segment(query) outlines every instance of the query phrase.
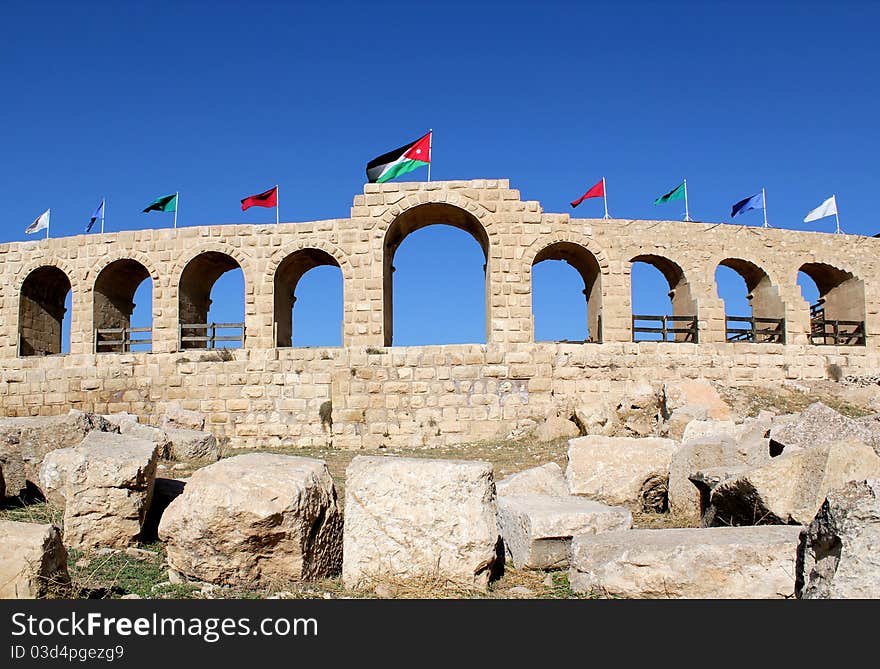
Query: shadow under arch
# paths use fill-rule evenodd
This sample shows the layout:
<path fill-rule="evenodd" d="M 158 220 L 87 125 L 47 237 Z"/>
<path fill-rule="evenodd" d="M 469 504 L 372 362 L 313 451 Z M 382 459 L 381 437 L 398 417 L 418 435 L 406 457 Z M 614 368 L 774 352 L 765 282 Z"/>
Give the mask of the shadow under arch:
<path fill-rule="evenodd" d="M 810 306 L 810 319 L 811 323 L 810 342 L 816 344 L 843 345 L 863 345 L 865 341 L 866 302 L 865 298 L 864 281 L 852 273 L 829 264 L 818 262 L 810 262 L 802 265 L 798 271 L 806 275 L 815 283 L 818 293 L 818 301 Z"/>
<path fill-rule="evenodd" d="M 667 295 L 671 304 L 672 317 L 669 327 L 674 330 L 690 330 L 690 332 L 670 332 L 673 341 L 682 342 L 689 341 L 698 342 L 697 326 L 698 312 L 697 304 L 686 276 L 681 266 L 667 257 L 655 254 L 640 254 L 630 259 L 630 264 L 641 263 L 652 266 L 662 274 L 668 285 L 668 291 Z M 633 340 L 637 342 L 637 330 L 636 323 L 637 315 L 633 311 Z M 634 293 L 636 289 L 635 283 L 631 281 L 631 292 Z M 667 332 L 661 332 L 662 340 L 666 340 Z M 656 326 L 657 322 L 652 322 L 652 327 Z M 661 329 L 666 329 L 665 324 Z"/>
<path fill-rule="evenodd" d="M 113 260 L 99 272 L 94 285 L 93 312 L 93 324 L 96 352 L 130 352 L 133 346 L 141 350 L 151 344 L 153 279 L 150 271 L 139 261 L 129 258 Z M 149 306 L 150 326 L 146 331 L 131 332 L 131 317 L 136 306 L 134 302 L 135 293 L 144 281 L 150 281 L 151 302 Z"/>
<path fill-rule="evenodd" d="M 245 340 L 244 323 L 227 324 L 231 327 L 219 328 L 224 331 L 218 335 L 208 322 L 208 315 L 212 303 L 211 294 L 214 285 L 223 274 L 235 270 L 243 270 L 239 262 L 230 255 L 219 251 L 207 250 L 193 257 L 186 265 L 181 273 L 178 291 L 178 319 L 180 335 L 179 349 L 195 349 L 214 348 L 217 341 L 228 342 L 242 346 Z M 241 294 L 242 312 L 244 311 L 244 294 Z"/>
<path fill-rule="evenodd" d="M 601 269 L 598 259 L 589 249 L 575 242 L 567 241 L 556 241 L 542 248 L 535 256 L 532 262 L 532 273 L 534 277 L 534 267 L 543 261 L 554 260 L 566 262 L 578 272 L 584 284 L 583 294 L 587 302 L 587 336 L 584 341 L 602 343 L 602 302 Z M 534 316 L 535 307 L 533 299 L 532 310 Z"/>
<path fill-rule="evenodd" d="M 396 251 L 407 236 L 418 230 L 431 225 L 448 225 L 469 233 L 479 244 L 483 252 L 484 259 L 486 327 L 486 341 L 488 342 L 491 330 L 488 271 L 489 257 L 489 237 L 487 231 L 476 217 L 466 210 L 448 203 L 425 203 L 406 210 L 392 221 L 385 234 L 383 249 L 384 346 L 393 346 L 393 262 Z"/>
<path fill-rule="evenodd" d="M 317 248 L 304 248 L 292 252 L 281 261 L 276 269 L 273 281 L 275 337 L 275 345 L 279 347 L 293 347 L 293 334 L 294 324 L 293 311 L 296 298 L 295 292 L 298 284 L 305 274 L 316 267 L 325 266 L 331 266 L 339 268 L 341 273 L 342 269 L 338 260 L 328 252 Z"/>
<path fill-rule="evenodd" d="M 726 341 L 734 342 L 771 343 L 785 343 L 785 305 L 779 294 L 778 288 L 774 285 L 766 271 L 753 262 L 739 258 L 725 258 L 719 262 L 717 267 L 726 267 L 734 271 L 744 280 L 747 290 L 746 297 L 751 309 L 751 316 L 739 315 L 726 313 Z M 716 291 L 718 286 L 716 276 Z"/>
<path fill-rule="evenodd" d="M 60 268 L 50 265 L 45 265 L 32 270 L 23 281 L 19 294 L 19 356 L 30 356 L 54 355 L 62 353 L 62 328 L 66 311 L 65 304 L 67 296 L 72 290 L 71 282 L 67 274 Z"/>

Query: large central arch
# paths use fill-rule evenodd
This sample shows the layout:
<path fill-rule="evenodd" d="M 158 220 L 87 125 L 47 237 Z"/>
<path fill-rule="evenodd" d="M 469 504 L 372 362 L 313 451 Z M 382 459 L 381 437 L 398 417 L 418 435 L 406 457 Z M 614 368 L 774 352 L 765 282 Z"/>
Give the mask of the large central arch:
<path fill-rule="evenodd" d="M 448 225 L 462 230 L 470 234 L 480 245 L 485 260 L 484 271 L 485 277 L 486 339 L 488 343 L 491 330 L 490 313 L 490 291 L 488 278 L 489 248 L 489 237 L 484 227 L 475 216 L 460 207 L 444 203 L 426 203 L 408 209 L 393 220 L 385 234 L 383 256 L 384 346 L 393 346 L 393 262 L 396 251 L 407 236 L 418 230 L 431 225 Z"/>

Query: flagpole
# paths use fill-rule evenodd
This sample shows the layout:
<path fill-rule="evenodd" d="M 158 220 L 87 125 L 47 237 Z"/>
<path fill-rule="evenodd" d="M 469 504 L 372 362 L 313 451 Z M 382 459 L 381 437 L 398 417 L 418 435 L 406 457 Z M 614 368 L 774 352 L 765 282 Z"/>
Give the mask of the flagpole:
<path fill-rule="evenodd" d="M 684 186 L 685 204 L 686 208 L 685 217 L 685 221 L 690 221 L 689 212 L 688 198 L 687 181 L 688 180 L 684 179 Z"/>
<path fill-rule="evenodd" d="M 432 142 L 433 138 L 432 129 L 429 129 L 429 153 L 428 172 L 427 181 L 430 182 L 431 180 L 431 163 L 433 159 L 432 150 Z"/>
<path fill-rule="evenodd" d="M 276 191 L 276 225 L 278 225 L 280 216 L 279 215 L 280 192 L 279 184 L 278 186 L 277 183 L 275 187 Z"/>
<path fill-rule="evenodd" d="M 101 228 L 101 232 L 103 235 L 104 231 L 104 225 L 106 210 L 106 197 L 102 199 L 102 205 Z"/>
<path fill-rule="evenodd" d="M 604 216 L 605 220 L 610 218 L 608 211 L 607 198 L 607 192 L 606 187 L 605 178 L 604 175 L 602 180 L 603 188 L 603 196 L 605 212 Z"/>
<path fill-rule="evenodd" d="M 179 190 L 176 194 L 175 199 L 175 203 L 174 220 L 173 224 L 175 229 L 177 226 L 177 220 L 179 205 Z"/>
<path fill-rule="evenodd" d="M 841 234 L 839 219 L 838 206 L 836 199 L 836 194 L 833 194 L 833 198 L 835 207 L 836 229 L 836 234 Z"/>
<path fill-rule="evenodd" d="M 49 228 L 51 216 L 51 209 L 50 207 L 47 211 L 47 215 L 46 238 L 48 241 L 49 237 Z"/>
<path fill-rule="evenodd" d="M 764 226 L 765 228 L 769 227 L 767 215 L 766 200 L 766 194 L 765 189 L 766 188 L 762 187 L 762 198 L 764 214 Z"/>

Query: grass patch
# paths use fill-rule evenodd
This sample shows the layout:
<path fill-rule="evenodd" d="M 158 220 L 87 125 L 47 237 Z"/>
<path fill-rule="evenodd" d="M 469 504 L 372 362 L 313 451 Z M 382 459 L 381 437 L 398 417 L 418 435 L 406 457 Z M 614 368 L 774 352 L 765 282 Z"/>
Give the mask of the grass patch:
<path fill-rule="evenodd" d="M 7 506 L 0 508 L 0 519 L 12 521 L 42 524 L 54 524 L 62 527 L 64 511 L 52 506 L 45 502 L 40 502 L 28 504 L 23 502 L 17 498 L 7 501 Z"/>

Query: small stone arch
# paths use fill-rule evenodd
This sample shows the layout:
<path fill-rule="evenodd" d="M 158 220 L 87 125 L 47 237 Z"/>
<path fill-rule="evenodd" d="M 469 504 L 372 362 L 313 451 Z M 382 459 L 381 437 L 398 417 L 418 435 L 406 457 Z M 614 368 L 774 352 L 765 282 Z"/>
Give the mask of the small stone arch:
<path fill-rule="evenodd" d="M 485 262 L 483 269 L 485 278 L 486 332 L 487 343 L 491 332 L 490 299 L 490 273 L 491 252 L 490 234 L 484 222 L 487 212 L 481 207 L 466 208 L 448 201 L 454 197 L 445 198 L 446 192 L 434 196 L 435 201 L 420 202 L 417 198 L 412 198 L 412 202 L 404 202 L 403 206 L 395 205 L 383 216 L 384 237 L 383 244 L 383 293 L 384 315 L 384 346 L 391 346 L 393 342 L 393 261 L 395 253 L 406 237 L 418 230 L 431 225 L 449 225 L 465 231 L 475 239 L 483 251 Z M 390 211 L 400 211 L 394 216 Z"/>
<path fill-rule="evenodd" d="M 608 273 L 608 260 L 604 253 L 589 239 L 566 233 L 557 233 L 547 238 L 540 238 L 527 249 L 523 257 L 523 262 L 530 278 L 530 296 L 532 270 L 535 265 L 546 260 L 557 260 L 566 262 L 579 273 L 584 283 L 583 293 L 587 302 L 587 330 L 589 337 L 585 340 L 599 343 L 603 341 L 602 305 L 603 297 L 603 287 L 602 276 Z M 534 331 L 531 338 L 534 340 Z M 534 315 L 534 302 L 532 308 Z"/>
<path fill-rule="evenodd" d="M 279 254 L 274 254 L 270 269 L 270 276 L 272 277 L 274 302 L 273 316 L 275 333 L 275 346 L 280 347 L 289 347 L 294 345 L 293 334 L 294 327 L 293 310 L 297 298 L 295 292 L 301 278 L 312 269 L 321 266 L 333 266 L 339 268 L 343 278 L 343 296 L 345 291 L 346 277 L 346 269 L 350 274 L 350 266 L 344 261 L 347 267 L 343 270 L 338 249 L 329 251 L 320 247 L 327 246 L 319 242 L 313 245 L 306 243 L 299 245 L 295 250 L 291 250 L 278 260 Z"/>
<path fill-rule="evenodd" d="M 156 284 L 156 275 L 141 262 L 130 257 L 121 257 L 104 264 L 97 272 L 93 288 L 93 313 L 92 328 L 95 339 L 94 344 L 96 352 L 127 352 L 132 350 L 132 344 L 136 346 L 135 350 L 139 350 L 152 342 L 151 332 L 130 333 L 132 315 L 135 309 L 134 296 L 142 282 L 149 280 L 153 289 Z M 153 308 L 151 303 L 149 310 L 152 319 Z"/>
<path fill-rule="evenodd" d="M 777 283 L 773 281 L 767 271 L 756 263 L 742 258 L 728 257 L 719 261 L 715 268 L 726 267 L 733 270 L 744 280 L 747 290 L 747 297 L 751 310 L 751 323 L 739 319 L 748 318 L 744 315 L 726 314 L 726 341 L 746 341 L 758 343 L 785 343 L 785 304 L 780 295 Z"/>
<path fill-rule="evenodd" d="M 673 320 L 667 325 L 674 329 L 682 329 L 693 328 L 693 333 L 672 333 L 672 341 L 698 341 L 696 329 L 696 322 L 698 318 L 698 305 L 685 272 L 680 264 L 666 256 L 652 253 L 643 253 L 630 258 L 630 266 L 636 263 L 642 263 L 652 266 L 662 274 L 668 285 L 668 296 L 671 303 Z M 633 311 L 634 340 L 636 340 L 636 315 Z M 657 327 L 658 323 L 651 321 L 645 321 L 648 327 Z M 631 291 L 636 290 L 631 280 Z M 693 320 L 688 321 L 678 320 L 685 318 Z"/>
<path fill-rule="evenodd" d="M 225 273 L 237 269 L 241 269 L 244 279 L 242 302 L 246 312 L 245 298 L 250 284 L 250 258 L 234 248 L 221 244 L 205 244 L 189 252 L 185 258 L 178 262 L 174 275 L 178 293 L 178 320 L 180 335 L 180 349 L 203 348 L 214 344 L 191 339 L 213 334 L 203 326 L 207 323 L 211 302 L 211 291 L 217 280 Z M 238 336 L 239 332 L 230 330 L 215 334 L 222 336 Z M 243 325 L 240 331 L 240 345 L 244 344 L 245 330 Z"/>
<path fill-rule="evenodd" d="M 19 343 L 18 350 L 20 356 L 39 356 L 60 354 L 62 350 L 62 326 L 66 310 L 65 303 L 67 295 L 73 290 L 70 274 L 58 265 L 62 263 L 47 262 L 25 271 L 19 289 L 18 339 Z"/>
<path fill-rule="evenodd" d="M 829 263 L 812 261 L 802 264 L 797 271 L 805 273 L 815 284 L 819 295 L 817 302 L 810 306 L 811 342 L 815 344 L 865 344 L 866 299 L 864 281 L 851 272 Z"/>

